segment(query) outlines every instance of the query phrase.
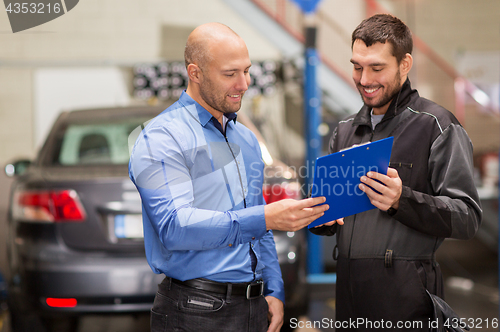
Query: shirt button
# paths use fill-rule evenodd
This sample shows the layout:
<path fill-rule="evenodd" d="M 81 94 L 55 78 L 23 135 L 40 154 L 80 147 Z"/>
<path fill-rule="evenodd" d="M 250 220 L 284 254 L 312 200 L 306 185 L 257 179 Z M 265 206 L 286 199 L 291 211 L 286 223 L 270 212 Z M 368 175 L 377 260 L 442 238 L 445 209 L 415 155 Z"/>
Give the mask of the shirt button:
<path fill-rule="evenodd" d="M 229 244 L 229 247 L 232 247 L 232 244 Z"/>

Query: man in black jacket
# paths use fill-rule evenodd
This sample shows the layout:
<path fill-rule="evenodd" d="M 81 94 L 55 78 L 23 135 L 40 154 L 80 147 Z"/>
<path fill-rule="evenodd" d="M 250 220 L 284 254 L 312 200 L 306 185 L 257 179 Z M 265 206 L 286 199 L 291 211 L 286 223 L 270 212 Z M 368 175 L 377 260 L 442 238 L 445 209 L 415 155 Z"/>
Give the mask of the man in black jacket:
<path fill-rule="evenodd" d="M 387 175 L 369 171 L 361 180 L 360 189 L 365 192 L 376 209 L 361 213 L 312 229 L 313 233 L 320 235 L 336 235 L 338 243 L 336 302 L 336 325 L 360 330 L 387 329 L 428 331 L 433 312 L 432 302 L 427 292 L 443 297 L 443 285 L 440 269 L 435 260 L 435 253 L 445 238 L 468 239 L 473 237 L 480 225 L 482 212 L 473 179 L 472 145 L 468 136 L 454 115 L 442 107 L 422 97 L 411 87 L 408 77 L 413 61 L 411 54 L 413 45 L 411 33 L 406 25 L 395 17 L 384 14 L 365 19 L 352 33 L 352 48 L 353 78 L 365 105 L 358 113 L 340 122 L 330 141 L 330 153 L 362 143 L 394 136 L 394 142 L 390 165 Z"/>

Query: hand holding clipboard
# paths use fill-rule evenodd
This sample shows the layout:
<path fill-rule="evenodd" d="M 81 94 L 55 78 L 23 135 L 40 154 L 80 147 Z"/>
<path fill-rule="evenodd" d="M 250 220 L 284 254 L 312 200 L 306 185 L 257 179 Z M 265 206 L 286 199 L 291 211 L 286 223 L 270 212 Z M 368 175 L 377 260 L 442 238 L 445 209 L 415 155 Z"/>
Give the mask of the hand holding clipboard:
<path fill-rule="evenodd" d="M 370 192 L 375 187 L 383 186 L 383 184 L 374 185 L 371 189 L 365 183 L 365 191 L 360 189 L 359 185 L 362 177 L 372 184 L 376 181 L 366 177 L 366 173 L 373 172 L 383 174 L 387 174 L 393 142 L 393 137 L 361 145 L 316 159 L 313 183 L 311 190 L 311 197 L 315 197 L 322 196 L 326 197 L 326 202 L 330 207 L 323 216 L 319 218 L 309 225 L 309 228 L 324 224 L 335 220 L 378 207 L 371 203 L 370 199 L 365 192 L 368 191 L 372 197 L 374 192 Z"/>

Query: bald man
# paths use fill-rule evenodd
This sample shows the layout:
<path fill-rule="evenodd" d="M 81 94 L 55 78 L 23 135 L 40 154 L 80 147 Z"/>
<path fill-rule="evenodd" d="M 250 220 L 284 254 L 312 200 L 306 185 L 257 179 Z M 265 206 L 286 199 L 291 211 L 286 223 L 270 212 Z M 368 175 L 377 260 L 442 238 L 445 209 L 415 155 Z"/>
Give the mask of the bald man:
<path fill-rule="evenodd" d="M 265 205 L 262 190 L 264 165 L 257 139 L 251 131 L 236 121 L 236 112 L 240 109 L 243 96 L 250 82 L 249 69 L 251 65 L 247 48 L 243 40 L 227 26 L 217 23 L 209 23 L 198 27 L 189 35 L 185 50 L 185 60 L 189 80 L 187 89 L 175 103 L 150 122 L 139 135 L 130 158 L 129 173 L 141 196 L 143 208 L 144 237 L 147 259 L 154 272 L 167 275 L 159 287 L 151 313 L 151 331 L 227 331 L 250 332 L 279 331 L 283 322 L 284 288 L 273 237 L 272 229 L 294 231 L 301 229 L 323 214 L 328 207 L 315 205 L 325 202 L 323 197 L 303 200 L 285 200 Z"/>

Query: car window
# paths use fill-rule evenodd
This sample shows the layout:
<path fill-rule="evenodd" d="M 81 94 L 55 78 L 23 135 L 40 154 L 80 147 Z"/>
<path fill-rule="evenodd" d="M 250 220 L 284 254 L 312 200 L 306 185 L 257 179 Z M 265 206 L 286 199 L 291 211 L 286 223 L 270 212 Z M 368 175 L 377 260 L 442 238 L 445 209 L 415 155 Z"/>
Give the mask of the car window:
<path fill-rule="evenodd" d="M 73 124 L 68 125 L 60 142 L 60 149 L 58 149 L 58 156 L 55 156 L 54 161 L 58 164 L 65 166 L 103 164 L 127 164 L 129 160 L 129 134 L 149 119 L 137 118 L 107 123 Z"/>

